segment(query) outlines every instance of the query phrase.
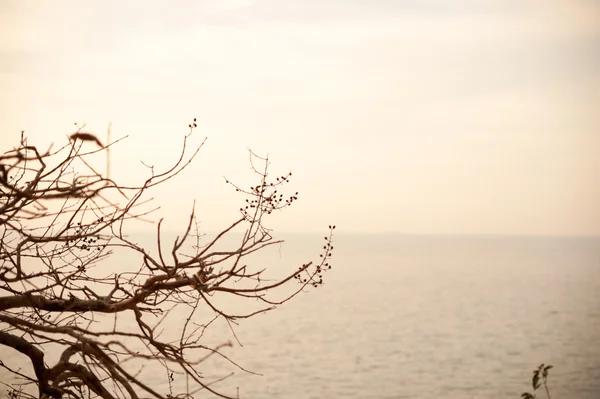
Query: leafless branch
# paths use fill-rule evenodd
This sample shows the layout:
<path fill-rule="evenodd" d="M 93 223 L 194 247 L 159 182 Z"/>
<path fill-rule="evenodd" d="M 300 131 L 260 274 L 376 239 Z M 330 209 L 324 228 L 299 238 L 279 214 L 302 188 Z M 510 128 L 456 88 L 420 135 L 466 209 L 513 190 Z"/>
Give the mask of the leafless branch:
<path fill-rule="evenodd" d="M 180 154 L 170 167 L 162 172 L 147 164 L 150 176 L 137 185 L 123 185 L 94 168 L 91 156 L 107 151 L 121 140 L 103 143 L 94 135 L 80 129 L 68 137 L 68 143 L 56 149 L 38 150 L 22 133 L 19 145 L 0 155 L 0 343 L 2 350 L 19 352 L 27 358 L 33 374 L 4 362 L 0 366 L 16 378 L 8 383 L 12 392 L 24 397 L 33 395 L 28 389 L 35 384 L 38 397 L 55 398 L 123 398 L 154 397 L 159 398 L 190 397 L 201 389 L 221 398 L 234 398 L 217 390 L 217 384 L 230 374 L 206 382 L 201 370 L 206 361 L 212 357 L 222 359 L 239 371 L 254 373 L 236 362 L 224 350 L 233 346 L 230 340 L 211 348 L 203 343 L 204 332 L 218 319 L 224 319 L 238 342 L 234 326 L 238 321 L 276 308 L 307 289 L 323 285 L 323 273 L 330 268 L 333 225 L 329 228 L 319 261 L 308 261 L 279 279 L 269 278 L 267 268 L 249 263 L 248 256 L 282 241 L 274 239 L 266 223 L 269 216 L 290 206 L 298 199 L 298 193 L 285 196 L 283 191 L 291 179 L 291 172 L 271 180 L 268 175 L 270 160 L 249 151 L 251 169 L 256 176 L 257 184 L 248 188 L 226 180 L 244 200 L 239 217 L 203 246 L 193 204 L 187 224 L 169 246 L 160 219 L 156 226 L 156 254 L 124 234 L 130 220 L 146 220 L 156 208 L 148 208 L 151 189 L 178 176 L 196 157 L 206 140 L 190 151 L 188 141 L 197 125 L 195 118 L 184 138 Z M 228 295 L 264 304 L 240 315 L 218 306 L 215 297 Z M 114 252 L 128 251 L 140 261 L 117 272 L 102 272 L 99 263 L 119 261 Z M 155 379 L 145 381 L 140 370 L 149 361 L 164 369 L 166 392 L 157 387 Z M 235 246 L 223 249 L 225 240 L 241 228 L 245 229 L 241 239 Z M 186 392 L 173 392 L 173 378 L 186 378 Z M 59 351 L 59 359 L 53 366 L 46 357 L 51 348 Z M 167 338 L 169 328 L 179 335 L 174 339 Z M 123 321 L 132 316 L 135 329 Z"/>

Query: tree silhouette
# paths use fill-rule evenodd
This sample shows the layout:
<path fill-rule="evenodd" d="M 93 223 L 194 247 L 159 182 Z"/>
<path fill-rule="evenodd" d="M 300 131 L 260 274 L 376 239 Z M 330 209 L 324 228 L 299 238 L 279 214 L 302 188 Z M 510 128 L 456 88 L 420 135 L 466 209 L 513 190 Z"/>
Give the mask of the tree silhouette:
<path fill-rule="evenodd" d="M 156 225 L 156 254 L 127 236 L 125 226 L 133 220 L 146 218 L 153 211 L 142 197 L 154 187 L 174 178 L 191 163 L 205 142 L 189 151 L 188 139 L 196 127 L 195 118 L 184 138 L 180 155 L 170 168 L 159 173 L 149 166 L 149 176 L 137 186 L 123 185 L 95 170 L 89 158 L 106 151 L 121 140 L 104 145 L 92 135 L 78 130 L 60 149 L 43 151 L 29 144 L 23 133 L 17 147 L 0 155 L 0 339 L 2 353 L 10 353 L 0 363 L 14 378 L 4 384 L 12 397 L 77 398 L 191 397 L 201 390 L 223 398 L 233 397 L 220 392 L 202 373 L 202 365 L 213 356 L 228 359 L 221 351 L 229 342 L 212 347 L 203 343 L 203 335 L 212 322 L 199 321 L 199 308 L 210 314 L 209 320 L 223 318 L 230 326 L 237 320 L 271 310 L 308 288 L 321 286 L 323 272 L 330 268 L 332 225 L 318 261 L 305 263 L 277 280 L 265 278 L 265 269 L 257 269 L 245 263 L 249 255 L 282 241 L 275 240 L 264 222 L 268 215 L 289 207 L 297 198 L 297 193 L 286 196 L 281 192 L 289 182 L 292 173 L 271 180 L 268 174 L 269 160 L 250 152 L 250 163 L 257 177 L 257 184 L 247 189 L 226 180 L 236 191 L 246 197 L 239 218 L 210 240 L 202 241 L 193 208 L 187 225 L 165 252 L 165 234 L 161 230 L 162 218 Z M 232 296 L 261 307 L 236 315 L 217 302 L 220 296 Z M 144 378 L 139 365 L 151 363 L 162 368 L 168 377 L 168 386 L 157 388 L 155 382 Z M 118 273 L 97 265 L 121 261 L 120 253 L 126 253 L 138 260 L 119 267 Z M 238 246 L 222 249 L 224 239 L 237 229 L 244 232 Z M 171 383 L 178 376 L 186 379 L 185 392 L 174 392 Z M 30 368 L 16 368 L 8 359 L 25 356 Z M 177 334 L 177 339 L 168 339 L 160 332 L 167 329 Z M 168 318 L 174 312 L 185 317 Z"/>

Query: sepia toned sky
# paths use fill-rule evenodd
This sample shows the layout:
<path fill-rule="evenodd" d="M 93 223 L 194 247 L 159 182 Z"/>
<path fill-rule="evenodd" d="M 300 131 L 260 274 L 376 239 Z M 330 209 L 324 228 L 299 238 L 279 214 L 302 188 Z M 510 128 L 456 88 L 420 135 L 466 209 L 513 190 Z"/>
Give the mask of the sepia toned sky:
<path fill-rule="evenodd" d="M 452 234 L 600 235 L 600 2 L 593 0 L 547 1 L 519 0 L 408 1 L 404 0 L 193 0 L 184 1 L 4 1 L 0 3 L 0 151 L 17 145 L 20 130 L 25 130 L 32 144 L 64 144 L 76 121 L 105 140 L 107 124 L 112 122 L 112 139 L 128 135 L 110 154 L 113 178 L 134 181 L 148 176 L 140 160 L 163 168 L 176 159 L 189 122 L 196 116 L 199 125 L 192 137 L 193 144 L 209 137 L 197 160 L 183 174 L 153 194 L 169 228 L 182 228 L 194 199 L 204 229 L 218 230 L 234 219 L 244 199 L 224 184 L 224 175 L 247 187 L 254 184 L 248 162 L 248 148 L 270 157 L 273 176 L 293 171 L 290 193 L 300 192 L 298 204 L 273 219 L 271 226 L 284 232 L 324 232 L 331 222 L 342 232 Z"/>

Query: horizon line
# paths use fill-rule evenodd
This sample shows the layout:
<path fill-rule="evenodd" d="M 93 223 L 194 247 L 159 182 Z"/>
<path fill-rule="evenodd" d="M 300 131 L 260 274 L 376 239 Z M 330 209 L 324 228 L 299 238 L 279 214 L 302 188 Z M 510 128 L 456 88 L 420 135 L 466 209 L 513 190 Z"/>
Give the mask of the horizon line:
<path fill-rule="evenodd" d="M 333 236 L 394 236 L 417 237 L 463 238 L 526 238 L 549 239 L 600 239 L 600 234 L 568 234 L 548 233 L 544 234 L 538 233 L 428 233 L 405 232 L 393 231 L 386 231 L 378 232 L 368 231 L 362 232 L 337 230 Z M 310 236 L 327 234 L 327 228 L 323 232 L 305 231 L 281 231 L 273 232 L 273 237 L 279 235 L 283 236 L 300 235 L 310 235 Z M 156 234 L 156 231 L 135 230 L 130 234 Z M 162 233 L 173 234 L 184 233 L 176 230 L 162 230 Z M 206 231 L 201 234 L 208 235 L 216 235 L 221 233 L 221 231 Z M 229 234 L 242 234 L 242 232 L 237 232 L 233 231 Z"/>

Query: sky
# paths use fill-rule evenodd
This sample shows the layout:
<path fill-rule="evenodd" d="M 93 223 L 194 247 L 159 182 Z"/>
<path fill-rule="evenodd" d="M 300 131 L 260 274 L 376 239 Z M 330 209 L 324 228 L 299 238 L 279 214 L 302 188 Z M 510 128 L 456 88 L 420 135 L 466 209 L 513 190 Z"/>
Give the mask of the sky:
<path fill-rule="evenodd" d="M 323 0 L 97 1 L 0 1 L 0 151 L 17 145 L 21 129 L 35 145 L 64 144 L 76 121 L 103 139 L 111 122 L 113 139 L 129 136 L 111 151 L 111 178 L 139 182 L 148 175 L 141 161 L 161 168 L 175 160 L 191 119 L 198 118 L 192 144 L 208 138 L 198 158 L 182 175 L 152 193 L 168 228 L 179 229 L 185 225 L 194 198 L 201 227 L 214 232 L 235 220 L 244 198 L 224 183 L 224 176 L 246 187 L 256 183 L 249 169 L 248 149 L 270 157 L 273 177 L 293 171 L 288 193 L 299 192 L 299 201 L 268 223 L 279 232 L 326 232 L 328 224 L 337 224 L 339 232 L 360 233 L 544 235 L 600 236 L 600 2 L 593 0 L 548 1 L 518 0 L 405 1 L 401 0 Z"/>

